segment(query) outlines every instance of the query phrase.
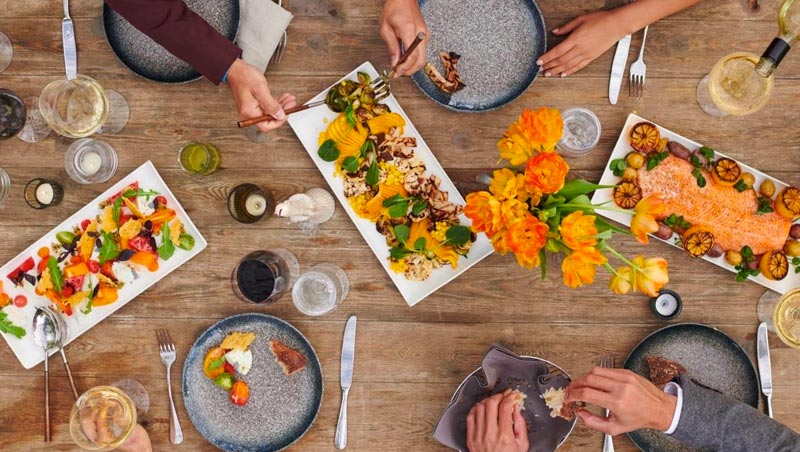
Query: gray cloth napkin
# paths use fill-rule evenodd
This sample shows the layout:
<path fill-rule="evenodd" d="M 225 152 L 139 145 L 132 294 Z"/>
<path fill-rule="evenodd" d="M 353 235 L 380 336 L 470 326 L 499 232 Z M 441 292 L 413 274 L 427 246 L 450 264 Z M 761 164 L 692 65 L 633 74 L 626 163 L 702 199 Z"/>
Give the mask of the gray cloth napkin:
<path fill-rule="evenodd" d="M 240 0 L 241 19 L 236 44 L 243 50 L 242 59 L 246 62 L 265 72 L 270 59 L 293 17 L 291 13 L 276 4 L 271 0 Z"/>
<path fill-rule="evenodd" d="M 529 452 L 553 452 L 564 438 L 570 433 L 576 420 L 567 421 L 562 418 L 550 418 L 550 412 L 541 396 L 548 388 L 565 388 L 571 380 L 558 369 L 537 358 L 522 357 L 497 344 L 493 344 L 484 357 L 481 369 L 465 381 L 441 416 L 434 430 L 434 438 L 446 446 L 466 452 L 466 418 L 469 411 L 475 403 L 489 396 L 503 391 L 508 388 L 519 390 L 527 395 L 522 413 L 528 425 L 528 434 L 531 447 Z"/>

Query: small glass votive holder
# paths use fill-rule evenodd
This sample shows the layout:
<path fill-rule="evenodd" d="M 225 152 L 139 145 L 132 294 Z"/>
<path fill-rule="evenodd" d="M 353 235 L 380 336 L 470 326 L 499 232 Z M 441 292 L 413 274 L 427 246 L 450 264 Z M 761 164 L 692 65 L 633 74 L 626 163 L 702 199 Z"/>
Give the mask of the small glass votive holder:
<path fill-rule="evenodd" d="M 313 267 L 308 271 L 300 275 L 295 282 L 292 289 L 292 297 L 295 307 L 305 315 L 316 316 L 327 314 L 338 307 L 348 295 L 350 286 L 346 273 L 337 265 L 330 263 L 322 263 Z"/>
<path fill-rule="evenodd" d="M 189 142 L 179 149 L 178 161 L 181 168 L 185 171 L 191 174 L 204 175 L 210 175 L 217 171 L 221 164 L 221 154 L 216 146 L 207 143 Z"/>
<path fill-rule="evenodd" d="M 271 215 L 275 208 L 275 201 L 271 192 L 251 183 L 246 183 L 237 186 L 229 193 L 228 200 L 228 209 L 231 216 L 237 221 L 241 223 L 254 223 L 258 221 L 266 215 Z"/>
<path fill-rule="evenodd" d="M 0 167 L 0 203 L 2 203 L 7 197 L 10 192 L 11 182 L 10 178 L 7 172 Z"/>
<path fill-rule="evenodd" d="M 24 199 L 29 206 L 35 209 L 43 209 L 57 205 L 63 200 L 63 189 L 61 185 L 54 181 L 42 178 L 37 178 L 28 182 L 24 190 Z"/>
<path fill-rule="evenodd" d="M 90 184 L 107 182 L 117 171 L 118 159 L 115 149 L 109 143 L 91 138 L 84 138 L 71 143 L 65 154 L 65 168 L 70 178 L 81 184 Z"/>
<path fill-rule="evenodd" d="M 563 134 L 556 146 L 557 150 L 563 155 L 569 157 L 580 157 L 586 155 L 598 145 L 601 133 L 601 125 L 597 116 L 590 110 L 583 108 L 572 108 L 562 112 L 563 125 Z"/>

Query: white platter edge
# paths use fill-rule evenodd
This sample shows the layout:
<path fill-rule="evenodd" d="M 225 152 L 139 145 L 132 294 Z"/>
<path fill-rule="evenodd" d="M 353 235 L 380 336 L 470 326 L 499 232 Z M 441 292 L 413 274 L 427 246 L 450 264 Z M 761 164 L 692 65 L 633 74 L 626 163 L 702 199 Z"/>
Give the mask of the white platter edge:
<path fill-rule="evenodd" d="M 478 234 L 468 254 L 468 258 L 460 257 L 457 270 L 447 266 L 433 270 L 429 279 L 425 281 L 409 281 L 403 275 L 393 272 L 389 267 L 389 249 L 383 236 L 375 230 L 374 224 L 368 220 L 360 218 L 351 208 L 343 192 L 343 183 L 341 179 L 334 176 L 332 164 L 323 160 L 317 155 L 318 145 L 318 135 L 329 125 L 321 119 L 331 120 L 339 115 L 326 108 L 319 107 L 291 115 L 288 122 L 329 185 L 334 194 L 377 258 L 409 306 L 413 306 L 451 281 L 489 255 L 493 253 L 493 247 L 484 234 Z M 387 104 L 393 112 L 399 113 L 406 121 L 405 135 L 417 138 L 416 154 L 425 162 L 428 172 L 440 178 L 442 189 L 448 192 L 450 201 L 464 205 L 465 201 L 405 112 L 401 108 L 393 94 L 382 102 Z M 374 79 L 378 77 L 378 72 L 368 60 L 313 98 L 309 102 L 323 99 L 331 87 L 346 79 L 352 79 L 359 71 L 368 73 Z M 459 222 L 468 227 L 472 222 L 462 214 Z"/>
<path fill-rule="evenodd" d="M 654 122 L 630 112 L 616 143 L 599 182 L 600 185 L 614 185 L 621 179 L 612 173 L 609 167 L 611 160 L 622 158 L 632 151 L 627 138 L 628 132 L 633 125 L 642 121 L 647 121 L 657 125 L 661 133 L 661 138 L 665 137 L 672 141 L 676 141 L 691 150 L 699 148 L 701 144 L 680 135 Z M 778 293 L 783 294 L 795 287 L 800 286 L 800 274 L 796 274 L 790 267 L 789 274 L 781 281 L 770 280 L 760 275 L 748 279 Z M 776 192 L 789 185 L 779 180 L 745 164 L 737 161 L 745 172 L 749 172 L 755 176 L 757 187 L 763 180 L 770 179 L 776 186 Z M 631 215 L 616 212 L 597 210 L 596 213 L 626 226 L 630 227 Z M 612 189 L 600 189 L 595 192 L 591 200 L 593 204 L 608 203 L 613 206 Z M 704 255 L 702 259 L 737 274 L 733 266 L 726 262 L 724 256 L 714 258 Z M 653 238 L 677 248 L 684 249 L 675 244 L 674 239 L 679 236 L 675 234 L 668 240 L 663 240 L 651 234 Z M 730 158 L 712 146 L 708 146 L 715 149 L 715 156 Z"/>

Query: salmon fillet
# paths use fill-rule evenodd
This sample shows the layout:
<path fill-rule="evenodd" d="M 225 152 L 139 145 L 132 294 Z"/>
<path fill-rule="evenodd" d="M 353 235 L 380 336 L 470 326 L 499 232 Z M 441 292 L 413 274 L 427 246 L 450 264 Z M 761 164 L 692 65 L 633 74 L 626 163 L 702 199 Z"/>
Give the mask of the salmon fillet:
<path fill-rule="evenodd" d="M 754 190 L 738 192 L 735 188 L 721 185 L 714 180 L 710 175 L 706 174 L 707 185 L 701 189 L 697 184 L 696 179 L 691 173 L 694 168 L 690 162 L 670 155 L 650 172 L 644 167 L 638 170 L 638 180 L 644 197 L 659 193 L 667 206 L 664 215 L 656 219 L 661 220 L 673 213 L 683 216 L 685 220 L 694 226 L 703 226 L 713 233 L 716 243 L 724 250 L 739 250 L 746 245 L 750 246 L 754 254 L 761 254 L 770 251 L 782 249 L 789 233 L 792 221 L 774 213 L 757 215 L 758 203 Z"/>

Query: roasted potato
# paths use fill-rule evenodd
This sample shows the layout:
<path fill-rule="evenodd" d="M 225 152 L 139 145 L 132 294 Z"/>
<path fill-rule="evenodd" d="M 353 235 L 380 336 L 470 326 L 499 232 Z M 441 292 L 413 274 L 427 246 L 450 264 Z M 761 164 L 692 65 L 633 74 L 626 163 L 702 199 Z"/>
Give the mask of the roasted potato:
<path fill-rule="evenodd" d="M 800 256 L 800 241 L 792 239 L 788 239 L 784 245 L 783 252 L 787 255 L 792 257 L 796 257 Z"/>
<path fill-rule="evenodd" d="M 629 167 L 637 170 L 642 167 L 645 163 L 645 157 L 641 153 L 635 152 L 631 152 L 627 155 L 625 160 Z"/>
<path fill-rule="evenodd" d="M 790 229 L 789 236 L 794 239 L 800 239 L 800 224 L 793 224 Z"/>
<path fill-rule="evenodd" d="M 761 183 L 759 191 L 763 196 L 767 197 L 772 198 L 775 193 L 776 189 L 775 184 L 771 180 L 767 179 Z"/>
<path fill-rule="evenodd" d="M 663 223 L 659 222 L 659 229 L 655 232 L 655 236 L 663 240 L 669 240 L 673 235 L 673 230 L 668 226 Z"/>
<path fill-rule="evenodd" d="M 742 256 L 740 252 L 735 250 L 730 250 L 725 253 L 725 259 L 727 263 L 733 266 L 736 266 L 741 264 L 743 260 Z"/>
<path fill-rule="evenodd" d="M 749 173 L 743 173 L 739 180 L 743 181 L 748 187 L 753 187 L 755 184 L 755 177 L 753 174 Z"/>
<path fill-rule="evenodd" d="M 627 167 L 623 172 L 622 179 L 625 180 L 630 181 L 634 181 L 638 178 L 638 174 L 637 170 L 631 167 Z"/>

